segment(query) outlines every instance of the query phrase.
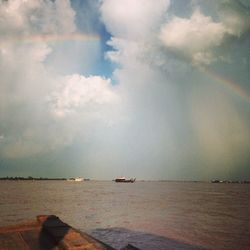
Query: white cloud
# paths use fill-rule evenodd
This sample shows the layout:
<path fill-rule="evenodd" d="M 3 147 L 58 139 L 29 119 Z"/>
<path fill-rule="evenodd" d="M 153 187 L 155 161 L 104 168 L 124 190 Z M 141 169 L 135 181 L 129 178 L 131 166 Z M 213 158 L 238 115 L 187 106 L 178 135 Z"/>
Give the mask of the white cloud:
<path fill-rule="evenodd" d="M 210 64 L 224 56 L 218 54 L 218 49 L 215 53 L 215 49 L 218 48 L 224 44 L 228 36 L 240 37 L 243 33 L 248 31 L 250 26 L 250 19 L 249 14 L 236 3 L 231 1 L 222 1 L 224 2 L 216 3 L 218 11 L 217 12 L 217 20 L 215 21 L 213 17 L 203 14 L 199 7 L 194 2 L 194 11 L 190 18 L 186 18 L 174 16 L 164 24 L 163 23 L 159 37 L 165 47 L 180 53 L 185 57 L 191 60 L 195 64 Z"/>
<path fill-rule="evenodd" d="M 106 26 L 111 33 L 116 36 L 122 38 L 129 38 L 130 40 L 135 39 L 146 39 L 151 36 L 150 32 L 152 32 L 157 29 L 161 19 L 162 19 L 165 12 L 168 9 L 170 2 L 169 0 L 158 0 L 157 3 L 153 0 L 125 0 L 127 1 L 119 0 L 104 0 L 101 7 L 102 18 Z"/>
<path fill-rule="evenodd" d="M 174 17 L 171 21 L 164 24 L 161 30 L 160 38 L 165 46 L 180 51 L 185 55 L 192 58 L 194 62 L 200 62 L 208 64 L 214 59 L 212 55 L 212 48 L 219 46 L 222 42 L 224 36 L 227 31 L 222 23 L 218 22 L 214 22 L 211 17 L 203 15 L 198 8 L 189 19 L 186 18 Z"/>
<path fill-rule="evenodd" d="M 0 20 L 0 29 L 3 35 L 8 35 L 33 34 L 37 32 L 44 33 L 59 33 L 72 32 L 76 30 L 75 26 L 74 21 L 75 14 L 70 5 L 70 1 L 66 0 L 58 1 L 50 1 L 30 0 L 24 1 L 16 0 L 12 0 L 1 3 L 0 12 L 1 19 Z"/>
<path fill-rule="evenodd" d="M 68 113 L 74 112 L 80 109 L 86 107 L 88 110 L 90 105 L 97 105 L 114 104 L 118 105 L 119 97 L 115 93 L 111 84 L 111 80 L 103 78 L 99 76 L 95 76 L 85 77 L 81 75 L 71 75 L 63 77 L 62 82 L 60 89 L 51 95 L 49 99 L 52 104 L 52 111 L 55 115 L 60 116 L 64 116 Z"/>

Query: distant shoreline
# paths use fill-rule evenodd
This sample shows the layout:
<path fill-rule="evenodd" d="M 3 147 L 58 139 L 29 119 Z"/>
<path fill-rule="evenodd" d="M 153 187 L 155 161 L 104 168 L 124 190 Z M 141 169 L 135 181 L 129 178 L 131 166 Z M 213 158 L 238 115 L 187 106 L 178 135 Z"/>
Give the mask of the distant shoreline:
<path fill-rule="evenodd" d="M 137 180 L 137 182 L 181 182 L 186 183 L 184 182 L 202 183 L 225 184 L 250 184 L 250 181 L 246 180 L 233 181 L 229 180 L 219 180 L 215 179 L 217 180 L 204 181 L 194 180 Z M 13 181 L 66 181 L 70 178 L 62 178 L 56 177 L 58 178 L 39 177 L 34 177 L 28 176 L 30 177 L 10 177 L 6 176 L 8 177 L 0 177 L 0 181 L 6 181 L 4 180 Z M 92 179 L 92 181 L 113 181 L 111 180 L 102 180 Z M 89 181 L 91 179 L 85 179 Z"/>
<path fill-rule="evenodd" d="M 37 180 L 35 181 L 40 180 L 38 181 L 43 180 L 67 180 L 67 178 L 52 178 L 38 177 L 40 178 L 34 177 L 0 177 L 0 180 L 9 180 L 13 181 L 22 180 L 29 180 L 27 181 L 33 180 Z"/>

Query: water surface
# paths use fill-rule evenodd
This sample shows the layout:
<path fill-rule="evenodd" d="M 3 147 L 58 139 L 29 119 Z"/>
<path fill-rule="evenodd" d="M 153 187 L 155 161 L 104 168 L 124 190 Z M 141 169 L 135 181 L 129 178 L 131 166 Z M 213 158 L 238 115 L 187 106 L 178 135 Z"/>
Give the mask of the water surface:
<path fill-rule="evenodd" d="M 151 182 L 117 183 L 105 181 L 72 182 L 62 181 L 0 181 L 0 225 L 6 225 L 32 219 L 39 214 L 54 214 L 58 216 L 64 221 L 81 230 L 89 233 L 118 249 L 130 243 L 142 249 L 245 249 L 249 249 L 250 243 L 250 184 L 219 184 L 184 182 Z"/>

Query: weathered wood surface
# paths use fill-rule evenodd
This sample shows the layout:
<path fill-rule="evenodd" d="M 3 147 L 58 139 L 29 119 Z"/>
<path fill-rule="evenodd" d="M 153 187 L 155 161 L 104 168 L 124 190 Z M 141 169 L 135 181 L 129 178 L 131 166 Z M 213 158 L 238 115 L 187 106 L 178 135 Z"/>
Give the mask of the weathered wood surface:
<path fill-rule="evenodd" d="M 140 250 L 140 249 L 130 244 L 128 244 L 128 245 L 121 249 L 122 250 Z"/>
<path fill-rule="evenodd" d="M 41 215 L 43 216 L 37 216 L 37 221 L 28 222 L 23 224 L 5 227 L 0 227 L 0 249 L 3 250 L 70 250 L 113 250 L 115 249 L 99 241 L 88 235 L 73 228 L 67 224 L 63 222 L 57 217 L 53 215 L 49 216 Z"/>

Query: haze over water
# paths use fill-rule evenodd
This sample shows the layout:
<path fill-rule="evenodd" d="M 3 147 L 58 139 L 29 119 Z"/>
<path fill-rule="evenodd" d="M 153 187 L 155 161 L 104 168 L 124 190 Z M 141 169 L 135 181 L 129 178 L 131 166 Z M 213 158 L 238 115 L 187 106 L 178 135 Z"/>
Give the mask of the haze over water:
<path fill-rule="evenodd" d="M 69 224 L 81 230 L 86 232 L 118 249 L 130 243 L 142 249 L 245 249 L 249 249 L 250 241 L 250 184 L 219 184 L 184 182 L 137 182 L 133 184 L 116 183 L 109 181 L 93 181 L 78 183 L 62 181 L 0 181 L 0 225 L 14 224 L 21 221 L 33 219 L 37 214 L 55 214 Z"/>

